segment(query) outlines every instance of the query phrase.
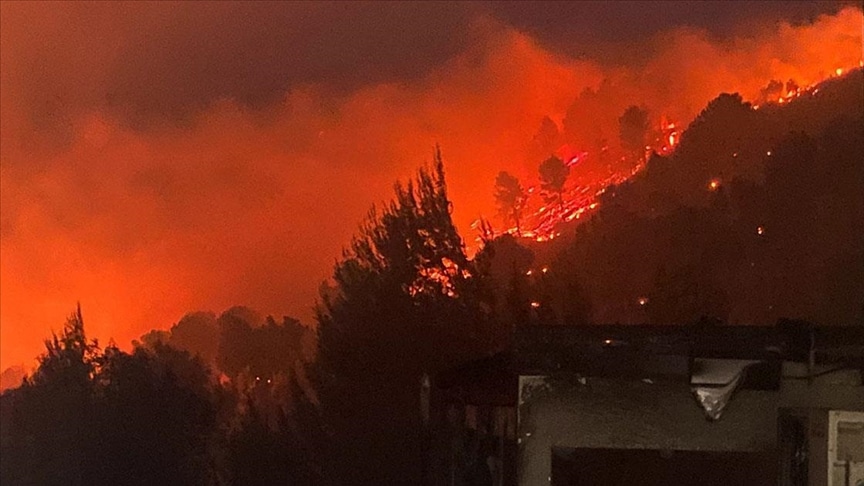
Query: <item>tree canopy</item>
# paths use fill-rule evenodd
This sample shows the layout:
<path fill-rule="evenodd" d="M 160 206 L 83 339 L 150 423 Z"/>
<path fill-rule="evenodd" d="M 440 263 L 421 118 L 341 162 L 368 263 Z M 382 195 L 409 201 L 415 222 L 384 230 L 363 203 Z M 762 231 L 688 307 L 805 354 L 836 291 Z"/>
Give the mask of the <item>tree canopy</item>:
<path fill-rule="evenodd" d="M 498 207 L 499 213 L 505 223 L 511 223 L 515 225 L 517 234 L 520 233 L 520 225 L 522 214 L 527 198 L 527 194 L 517 178 L 505 171 L 501 171 L 497 176 L 495 182 L 495 197 Z"/>
<path fill-rule="evenodd" d="M 548 202 L 556 201 L 563 206 L 563 190 L 570 172 L 569 167 L 561 159 L 556 156 L 552 156 L 540 164 L 539 169 L 540 183 Z"/>
<path fill-rule="evenodd" d="M 414 180 L 395 186 L 395 198 L 380 211 L 373 209 L 359 232 L 334 269 L 335 297 L 325 292 L 318 314 L 320 388 L 325 411 L 339 438 L 330 469 L 336 474 L 349 472 L 362 483 L 418 483 L 420 471 L 419 455 L 405 453 L 419 449 L 419 380 L 424 373 L 429 374 L 482 352 L 492 346 L 490 307 L 483 305 L 483 279 L 465 253 L 463 241 L 452 220 L 440 150 L 435 150 L 433 167 L 420 169 Z"/>

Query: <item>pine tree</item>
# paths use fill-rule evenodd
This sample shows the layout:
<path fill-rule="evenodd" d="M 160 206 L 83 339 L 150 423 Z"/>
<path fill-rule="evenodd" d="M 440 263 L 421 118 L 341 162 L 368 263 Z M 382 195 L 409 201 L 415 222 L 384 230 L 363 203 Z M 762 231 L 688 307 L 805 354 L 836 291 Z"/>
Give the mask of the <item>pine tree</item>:
<path fill-rule="evenodd" d="M 333 273 L 337 291 L 324 294 L 318 310 L 319 350 L 317 376 L 324 414 L 337 437 L 333 451 L 335 462 L 324 469 L 336 475 L 349 474 L 359 483 L 417 483 L 420 474 L 419 379 L 424 372 L 430 374 L 489 348 L 482 339 L 491 320 L 479 301 L 481 279 L 466 255 L 463 242 L 452 220 L 440 150 L 435 151 L 433 168 L 422 168 L 414 181 L 395 185 L 395 199 L 380 212 L 373 209 Z"/>

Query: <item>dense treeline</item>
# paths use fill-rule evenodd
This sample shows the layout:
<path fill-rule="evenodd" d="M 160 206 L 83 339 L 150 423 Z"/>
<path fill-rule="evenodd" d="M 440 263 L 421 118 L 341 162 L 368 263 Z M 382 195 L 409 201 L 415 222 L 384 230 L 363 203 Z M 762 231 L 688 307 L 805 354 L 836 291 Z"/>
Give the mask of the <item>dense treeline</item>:
<path fill-rule="evenodd" d="M 246 385 L 221 385 L 201 358 L 159 341 L 125 352 L 112 345 L 103 348 L 86 338 L 80 309 L 67 320 L 62 332 L 46 342 L 46 351 L 39 359 L 38 369 L 18 388 L 2 394 L 2 438 L 0 456 L 0 481 L 4 484 L 39 485 L 134 484 L 283 484 L 318 484 L 322 472 L 317 464 L 320 425 L 315 398 L 302 389 L 295 376 L 285 376 L 281 385 L 271 378 Z M 289 392 L 291 400 L 279 400 L 278 390 L 284 388 Z"/>

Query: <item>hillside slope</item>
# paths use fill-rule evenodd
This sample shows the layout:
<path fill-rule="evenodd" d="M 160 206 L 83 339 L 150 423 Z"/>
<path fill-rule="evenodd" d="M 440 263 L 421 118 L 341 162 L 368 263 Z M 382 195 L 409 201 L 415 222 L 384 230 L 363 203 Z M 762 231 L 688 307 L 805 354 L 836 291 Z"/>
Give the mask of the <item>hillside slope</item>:
<path fill-rule="evenodd" d="M 756 109 L 736 95 L 724 94 L 712 101 L 683 134 L 679 148 L 669 157 L 652 156 L 645 170 L 626 183 L 609 189 L 600 199 L 600 209 L 591 219 L 550 246 L 530 245 L 540 263 L 548 262 L 548 273 L 532 272 L 524 284 L 537 319 L 554 322 L 688 323 L 706 317 L 734 324 L 769 323 L 781 318 L 805 319 L 822 324 L 864 323 L 864 82 L 861 68 L 825 82 L 808 93 L 783 105 L 764 105 Z M 501 286 L 513 288 L 513 282 L 501 282 Z"/>

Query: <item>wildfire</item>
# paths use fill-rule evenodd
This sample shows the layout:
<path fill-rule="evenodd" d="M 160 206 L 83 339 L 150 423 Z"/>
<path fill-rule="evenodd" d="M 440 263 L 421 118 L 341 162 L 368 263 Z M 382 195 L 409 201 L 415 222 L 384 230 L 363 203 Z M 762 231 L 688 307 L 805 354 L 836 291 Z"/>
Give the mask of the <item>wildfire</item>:
<path fill-rule="evenodd" d="M 506 229 L 504 233 L 540 242 L 547 242 L 561 236 L 560 225 L 581 219 L 583 215 L 599 207 L 598 197 L 605 193 L 607 187 L 625 182 L 642 170 L 651 154 L 655 152 L 662 155 L 670 155 L 680 141 L 681 132 L 677 124 L 663 117 L 653 132 L 654 139 L 647 145 L 645 154 L 631 161 L 631 169 L 622 171 L 613 172 L 605 177 L 588 184 L 578 184 L 565 188 L 561 201 L 551 205 L 543 204 L 530 211 L 527 206 L 519 228 L 513 227 Z M 590 158 L 591 154 L 587 151 L 575 150 L 565 143 L 557 151 L 559 157 L 572 169 Z M 534 200 L 533 196 L 543 193 L 538 186 L 527 186 L 525 192 L 527 201 Z M 476 220 L 471 225 L 472 229 L 481 228 L 481 220 Z M 609 147 L 605 144 L 600 150 L 601 155 L 609 151 Z M 626 163 L 631 158 L 621 157 L 621 162 Z M 482 243 L 482 235 L 474 239 L 478 243 Z M 532 275 L 530 270 L 527 275 Z"/>
<path fill-rule="evenodd" d="M 819 92 L 819 88 L 816 86 L 827 78 L 823 78 L 803 88 L 799 86 L 791 80 L 787 84 L 786 89 L 781 91 L 778 96 L 775 90 L 773 97 L 769 96 L 763 100 L 763 104 L 752 104 L 752 108 L 756 110 L 760 109 L 764 104 L 785 104 L 795 99 L 805 95 L 816 96 Z M 834 77 L 839 77 L 855 68 L 846 68 L 838 67 L 833 72 Z M 859 68 L 864 66 L 864 61 L 859 61 Z"/>
<path fill-rule="evenodd" d="M 542 205 L 524 218 L 519 232 L 514 226 L 505 232 L 539 242 L 545 242 L 553 240 L 561 235 L 559 227 L 562 223 L 569 223 L 579 219 L 588 212 L 596 210 L 599 206 L 598 197 L 604 193 L 609 186 L 625 182 L 644 168 L 646 161 L 653 151 L 666 156 L 672 152 L 680 140 L 680 132 L 676 123 L 670 122 L 663 118 L 654 132 L 656 136 L 650 145 L 646 145 L 646 154 L 633 162 L 632 169 L 620 172 L 615 172 L 590 185 L 575 185 L 565 189 L 562 203 L 553 205 Z M 558 152 L 571 168 L 590 158 L 590 153 L 585 151 L 572 152 L 568 146 L 564 144 Z M 525 192 L 530 196 L 540 192 L 537 186 L 529 186 Z M 600 152 L 605 152 L 609 147 L 604 147 Z M 622 161 L 627 162 L 626 156 Z"/>
<path fill-rule="evenodd" d="M 504 232 L 539 242 L 548 242 L 561 235 L 561 225 L 579 220 L 587 213 L 596 210 L 599 206 L 598 198 L 606 191 L 607 187 L 624 183 L 643 170 L 653 152 L 665 156 L 672 154 L 680 142 L 682 132 L 678 124 L 662 117 L 653 132 L 655 137 L 645 146 L 645 153 L 637 157 L 621 157 L 621 163 L 631 162 L 631 169 L 615 172 L 588 185 L 575 185 L 565 188 L 560 203 L 549 205 L 541 205 L 524 216 L 518 232 L 516 227 L 509 228 Z M 763 105 L 755 104 L 750 105 L 757 111 L 761 106 L 775 104 L 784 104 L 803 96 L 816 96 L 819 92 L 818 85 L 823 79 L 804 87 L 791 80 L 780 87 L 780 93 L 773 97 L 763 98 Z M 565 144 L 557 151 L 570 169 L 577 167 L 591 157 L 591 153 L 584 151 L 574 151 L 570 146 Z M 711 191 L 718 191 L 722 182 L 716 178 L 709 181 L 707 187 Z M 541 192 L 538 186 L 530 186 L 525 189 L 528 199 Z M 839 77 L 852 69 L 836 68 L 832 73 Z M 760 226 L 757 231 L 759 235 L 763 234 L 764 229 Z M 604 146 L 599 152 L 606 153 L 609 148 Z M 731 156 L 736 159 L 740 154 L 734 151 Z M 766 156 L 772 156 L 772 152 L 768 149 Z M 640 297 L 640 305 L 645 305 Z"/>

